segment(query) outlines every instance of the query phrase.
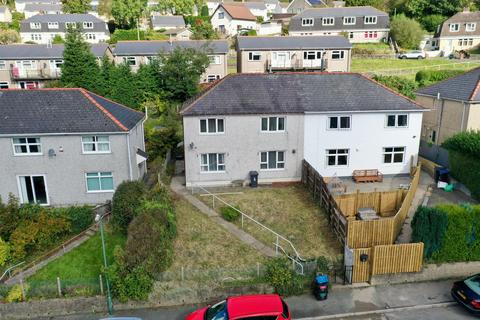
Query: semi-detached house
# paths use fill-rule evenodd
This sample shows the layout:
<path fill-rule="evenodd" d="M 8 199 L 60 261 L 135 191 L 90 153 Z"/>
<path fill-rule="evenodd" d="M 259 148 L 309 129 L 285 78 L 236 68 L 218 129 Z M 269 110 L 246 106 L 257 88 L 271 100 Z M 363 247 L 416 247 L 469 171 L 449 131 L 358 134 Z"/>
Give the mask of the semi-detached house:
<path fill-rule="evenodd" d="M 349 7 L 327 8 L 308 9 L 293 17 L 290 22 L 289 31 L 289 35 L 298 35 L 302 36 L 317 35 L 337 35 L 346 34 L 351 43 L 355 43 L 374 42 L 387 41 L 389 33 L 389 18 L 388 14 L 373 7 L 366 6 L 364 7 Z"/>
<path fill-rule="evenodd" d="M 229 36 L 233 36 L 237 35 L 239 31 L 252 30 L 257 30 L 257 18 L 244 3 L 221 3 L 216 9 L 212 15 L 210 20 L 213 28 L 220 33 Z"/>
<path fill-rule="evenodd" d="M 224 185 L 248 181 L 249 171 L 257 171 L 260 183 L 300 181 L 302 159 L 307 160 L 322 176 L 351 176 L 354 170 L 377 169 L 385 175 L 408 174 L 413 160 L 417 159 L 423 113 L 425 109 L 410 100 L 362 75 L 349 73 L 306 73 L 245 74 L 229 75 L 182 108 L 184 131 L 186 185 Z"/>
<path fill-rule="evenodd" d="M 122 181 L 141 179 L 146 171 L 146 159 L 143 128 L 144 114 L 82 89 L 57 89 L 13 90 L 0 90 L 0 112 L 2 116 L 0 128 L 0 146 L 3 151 L 0 156 L 0 197 L 7 200 L 10 193 L 19 198 L 21 203 L 33 203 L 56 206 L 79 204 L 99 204 L 111 199 L 116 188 Z"/>

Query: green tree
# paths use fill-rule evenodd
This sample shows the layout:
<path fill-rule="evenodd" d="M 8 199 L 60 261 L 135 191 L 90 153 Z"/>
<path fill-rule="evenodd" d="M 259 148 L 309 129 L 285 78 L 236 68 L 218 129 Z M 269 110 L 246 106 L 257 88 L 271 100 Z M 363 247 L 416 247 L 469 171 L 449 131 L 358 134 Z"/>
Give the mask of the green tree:
<path fill-rule="evenodd" d="M 207 5 L 203 5 L 201 8 L 200 16 L 201 15 L 203 17 L 209 17 L 209 12 L 208 7 Z"/>
<path fill-rule="evenodd" d="M 386 1 L 384 0 L 346 0 L 346 6 L 371 6 L 382 10 L 386 8 Z"/>
<path fill-rule="evenodd" d="M 208 47 L 201 51 L 189 48 L 183 49 L 177 47 L 170 53 L 159 53 L 159 75 L 161 78 L 161 88 L 166 98 L 172 101 L 182 102 L 195 95 L 198 91 L 198 84 L 201 76 L 205 71 L 210 62 L 207 55 Z"/>
<path fill-rule="evenodd" d="M 429 32 L 434 32 L 436 31 L 438 26 L 444 22 L 444 21 L 448 18 L 444 16 L 439 14 L 431 14 L 433 15 L 429 15 L 422 17 L 420 21 L 423 27 Z"/>
<path fill-rule="evenodd" d="M 416 98 L 415 97 L 415 91 L 418 87 L 416 82 L 404 77 L 398 76 L 388 76 L 376 75 L 372 78 L 376 81 L 412 99 Z"/>
<path fill-rule="evenodd" d="M 107 85 L 108 89 L 107 90 L 106 96 L 111 99 L 119 103 L 127 106 L 133 108 L 137 108 L 140 102 L 139 99 L 140 94 L 138 91 L 138 83 L 136 82 L 136 78 L 131 70 L 130 66 L 124 63 L 119 65 L 112 68 L 110 72 L 110 76 Z"/>
<path fill-rule="evenodd" d="M 194 0 L 163 0 L 159 2 L 159 4 L 154 9 L 164 13 L 170 13 L 178 15 L 188 15 L 193 13 L 194 6 L 196 5 L 196 1 Z"/>
<path fill-rule="evenodd" d="M 214 30 L 210 22 L 202 19 L 195 19 L 194 23 L 191 27 L 192 33 L 192 39 L 196 40 L 209 39 L 217 39 L 218 35 Z"/>
<path fill-rule="evenodd" d="M 68 87 L 80 87 L 97 93 L 101 87 L 100 69 L 95 57 L 92 53 L 89 45 L 84 39 L 81 30 L 78 28 L 69 28 L 66 35 L 65 48 L 63 53 L 64 61 L 61 68 L 62 70 L 60 81 L 61 85 Z"/>
<path fill-rule="evenodd" d="M 111 18 L 112 16 L 112 0 L 100 0 L 99 2 L 98 9 L 98 13 L 108 18 Z"/>
<path fill-rule="evenodd" d="M 64 44 L 65 42 L 65 40 L 58 34 L 56 35 L 55 36 L 52 41 L 53 44 Z"/>
<path fill-rule="evenodd" d="M 403 14 L 401 14 L 394 17 L 393 18 L 390 25 L 391 35 L 393 37 L 400 47 L 407 49 L 417 49 L 423 37 L 424 32 L 422 28 L 418 22 L 412 19 L 407 17 Z"/>
<path fill-rule="evenodd" d="M 91 9 L 90 2 L 89 0 L 62 0 L 62 9 L 64 13 L 71 13 L 69 14 L 76 13 L 85 13 L 89 10 Z"/>
<path fill-rule="evenodd" d="M 132 28 L 136 26 L 138 20 L 147 7 L 147 0 L 112 0 L 111 13 L 117 25 L 122 28 L 128 29 Z"/>
<path fill-rule="evenodd" d="M 437 0 L 433 1 L 429 0 L 406 0 L 402 3 L 402 7 L 405 13 L 409 16 L 418 19 L 428 15 L 436 14 L 446 16 L 450 16 L 460 11 L 465 7 L 469 7 L 473 1 L 469 0 Z"/>
<path fill-rule="evenodd" d="M 16 43 L 20 42 L 20 36 L 18 32 L 14 30 L 12 30 L 6 29 L 8 30 L 0 30 L 0 44 L 9 44 Z"/>

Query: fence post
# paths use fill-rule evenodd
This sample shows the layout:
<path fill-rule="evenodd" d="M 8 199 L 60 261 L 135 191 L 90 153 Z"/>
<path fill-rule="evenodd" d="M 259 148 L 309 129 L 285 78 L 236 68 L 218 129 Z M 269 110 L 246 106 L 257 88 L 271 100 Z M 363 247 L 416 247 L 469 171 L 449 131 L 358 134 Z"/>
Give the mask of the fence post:
<path fill-rule="evenodd" d="M 276 255 L 277 257 L 278 253 L 279 239 L 278 234 L 276 237 L 276 248 L 275 246 Z"/>
<path fill-rule="evenodd" d="M 257 262 L 257 277 L 260 277 L 260 264 L 261 263 Z"/>
<path fill-rule="evenodd" d="M 22 300 L 25 301 L 26 301 L 26 294 L 24 286 L 23 279 L 20 279 L 20 284 L 22 296 Z"/>
<path fill-rule="evenodd" d="M 103 281 L 101 273 L 99 276 L 100 290 L 101 295 L 104 295 Z"/>
<path fill-rule="evenodd" d="M 212 195 L 212 206 L 214 210 L 215 208 L 215 197 L 216 196 Z"/>
<path fill-rule="evenodd" d="M 244 227 L 244 215 L 242 212 L 241 217 L 241 226 L 243 230 Z"/>
<path fill-rule="evenodd" d="M 184 268 L 182 265 L 181 270 L 181 280 L 183 283 L 184 279 Z"/>
<path fill-rule="evenodd" d="M 62 296 L 61 283 L 60 279 L 61 278 L 57 277 L 57 286 L 58 296 L 60 297 Z"/>

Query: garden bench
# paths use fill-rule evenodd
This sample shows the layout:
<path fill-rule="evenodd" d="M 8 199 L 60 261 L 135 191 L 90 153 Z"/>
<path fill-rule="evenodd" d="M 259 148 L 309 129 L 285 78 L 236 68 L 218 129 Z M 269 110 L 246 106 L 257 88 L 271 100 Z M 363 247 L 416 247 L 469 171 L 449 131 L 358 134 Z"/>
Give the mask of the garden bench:
<path fill-rule="evenodd" d="M 352 175 L 353 180 L 357 183 L 364 182 L 382 182 L 383 180 L 383 174 L 376 169 L 369 169 L 367 170 L 354 170 L 353 174 Z"/>

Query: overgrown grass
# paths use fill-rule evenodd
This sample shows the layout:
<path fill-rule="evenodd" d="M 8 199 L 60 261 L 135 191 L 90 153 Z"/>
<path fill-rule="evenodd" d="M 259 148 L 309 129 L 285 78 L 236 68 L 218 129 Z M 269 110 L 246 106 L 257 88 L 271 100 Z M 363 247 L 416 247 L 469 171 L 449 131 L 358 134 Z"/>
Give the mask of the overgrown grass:
<path fill-rule="evenodd" d="M 34 274 L 29 280 L 55 280 L 58 276 L 62 279 L 72 279 L 79 280 L 84 279 L 88 280 L 98 278 L 103 264 L 102 246 L 101 241 L 100 231 L 99 231 L 80 246 L 67 253 L 63 256 L 51 262 Z M 110 228 L 106 228 L 105 233 L 105 238 L 107 258 L 109 264 L 113 262 L 113 252 L 116 245 L 123 246 L 126 240 L 124 236 L 118 233 L 113 232 Z"/>
<path fill-rule="evenodd" d="M 360 54 L 392 54 L 392 51 L 390 47 L 387 43 L 361 43 L 353 44 L 352 52 L 355 54 L 355 53 Z"/>
<path fill-rule="evenodd" d="M 375 73 L 376 71 L 380 71 L 400 69 L 407 69 L 411 68 L 413 74 L 421 70 L 425 70 L 425 67 L 430 67 L 426 69 L 429 70 L 443 69 L 441 70 L 450 69 L 454 69 L 469 70 L 474 68 L 480 66 L 480 60 L 453 60 L 442 58 L 426 58 L 428 59 L 418 60 L 409 59 L 405 60 L 399 59 L 352 59 L 352 63 L 351 68 L 352 72 L 366 72 Z M 440 65 L 442 67 L 432 67 L 432 66 Z"/>

